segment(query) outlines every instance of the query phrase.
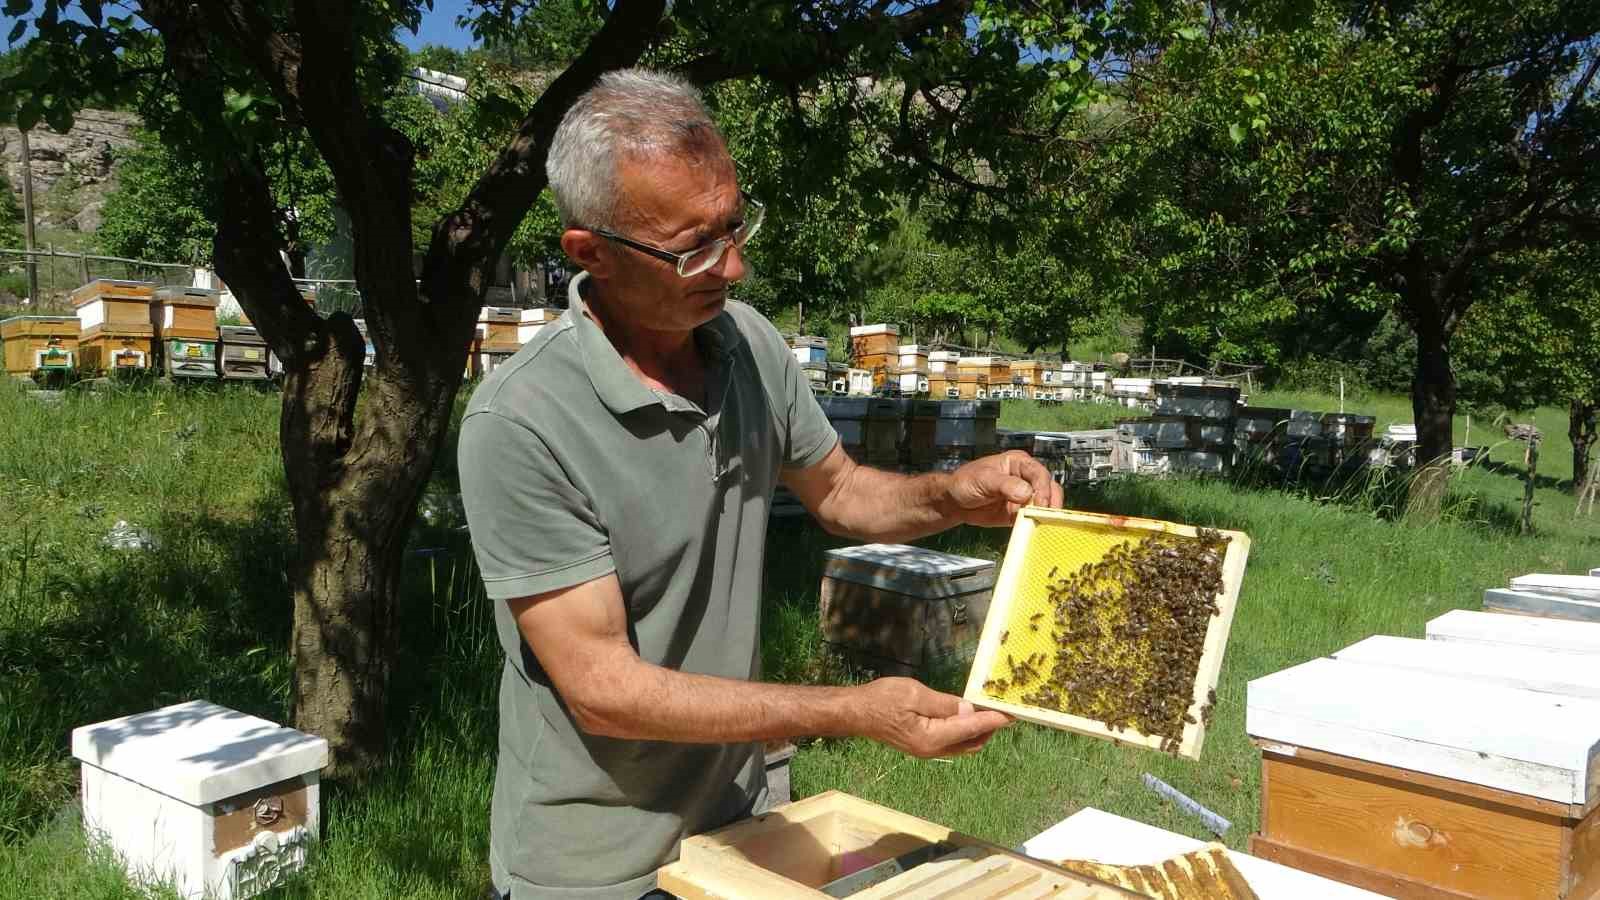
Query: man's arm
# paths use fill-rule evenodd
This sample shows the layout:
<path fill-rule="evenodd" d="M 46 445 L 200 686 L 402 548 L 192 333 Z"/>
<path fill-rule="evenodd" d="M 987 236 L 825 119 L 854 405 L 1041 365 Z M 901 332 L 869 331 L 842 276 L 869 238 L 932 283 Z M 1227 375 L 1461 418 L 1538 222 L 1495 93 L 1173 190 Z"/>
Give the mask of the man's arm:
<path fill-rule="evenodd" d="M 866 736 L 922 758 L 974 751 L 1010 719 L 994 711 L 977 711 L 957 697 L 934 691 L 909 678 L 885 678 L 857 687 L 811 687 L 765 684 L 679 672 L 642 661 L 627 640 L 625 609 L 619 583 L 613 574 L 567 589 L 509 602 L 520 631 L 583 732 L 610 737 L 692 743 L 729 743 L 806 736 Z"/>
<path fill-rule="evenodd" d="M 784 470 L 783 481 L 829 532 L 861 540 L 897 542 L 912 540 L 962 524 L 998 527 L 1012 524 L 1018 511 L 1027 504 L 1060 508 L 1064 491 L 1037 460 L 1017 450 L 977 459 L 952 473 L 930 473 L 913 476 L 887 472 L 856 464 L 837 444 L 825 458 L 808 468 Z"/>

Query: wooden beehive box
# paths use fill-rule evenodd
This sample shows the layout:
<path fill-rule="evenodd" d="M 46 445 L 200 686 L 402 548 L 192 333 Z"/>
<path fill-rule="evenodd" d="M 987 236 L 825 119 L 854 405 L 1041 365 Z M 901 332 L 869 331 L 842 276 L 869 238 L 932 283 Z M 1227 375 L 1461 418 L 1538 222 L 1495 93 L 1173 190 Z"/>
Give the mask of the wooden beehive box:
<path fill-rule="evenodd" d="M 268 364 L 269 354 L 265 341 L 255 328 L 246 326 L 219 326 L 219 375 L 225 380 L 264 380 L 269 377 Z"/>
<path fill-rule="evenodd" d="M 1600 625 L 1457 611 L 1428 624 L 1429 637 L 1464 636 L 1464 640 L 1373 637 L 1331 655 L 1250 682 L 1246 728 L 1263 754 L 1261 831 L 1250 839 L 1253 854 L 1398 898 L 1536 898 L 1582 900 L 1600 895 L 1600 819 L 1596 813 L 1600 764 Z M 1539 647 L 1538 638 L 1567 630 L 1589 631 L 1589 653 L 1578 640 L 1558 648 Z"/>
<path fill-rule="evenodd" d="M 936 898 L 983 900 L 1049 898 L 1095 900 L 1141 896 L 988 843 L 924 820 L 834 790 L 776 808 L 761 816 L 682 841 L 677 861 L 658 870 L 658 887 L 685 900 L 755 900 L 825 900 L 830 897 L 848 897 L 854 900 L 930 900 Z"/>
<path fill-rule="evenodd" d="M 79 340 L 79 321 L 74 317 L 46 316 L 18 316 L 0 320 L 0 341 L 4 346 L 5 372 L 15 375 L 27 376 L 41 370 L 72 369 L 75 364 Z"/>
<path fill-rule="evenodd" d="M 850 352 L 852 363 L 858 367 L 867 368 L 861 361 L 868 357 L 886 356 L 897 358 L 899 343 L 898 326 L 891 324 L 873 324 L 869 325 L 851 327 L 849 332 L 851 344 Z"/>
<path fill-rule="evenodd" d="M 896 673 L 926 673 L 969 656 L 988 610 L 995 579 L 994 562 L 905 545 L 870 544 L 827 551 L 820 591 L 820 618 L 824 639 L 875 668 Z"/>
<path fill-rule="evenodd" d="M 519 330 L 521 326 L 523 309 L 512 307 L 483 306 L 480 310 L 480 314 L 478 322 L 480 337 L 478 352 L 495 354 L 500 353 L 513 353 L 520 348 Z"/>
<path fill-rule="evenodd" d="M 164 339 L 189 339 L 201 341 L 216 341 L 218 336 L 217 310 L 220 292 L 210 289 L 174 286 L 166 286 L 156 289 L 152 303 Z"/>
<path fill-rule="evenodd" d="M 1033 386 L 1041 386 L 1047 383 L 1045 376 L 1045 364 L 1035 360 L 1022 360 L 1011 362 L 1010 367 L 1011 373 L 1016 379 L 1020 379 L 1019 384 Z"/>
<path fill-rule="evenodd" d="M 93 839 L 106 841 L 131 873 L 171 880 L 181 897 L 238 900 L 267 890 L 304 865 L 309 844 L 319 837 L 320 770 L 329 760 L 326 740 L 199 700 L 73 729 L 72 753 L 81 762 L 83 822 Z"/>
<path fill-rule="evenodd" d="M 1112 597 L 1073 615 L 1051 601 L 1051 580 L 1078 573 L 1085 566 L 1100 565 L 1114 549 L 1138 546 L 1145 542 L 1169 544 L 1174 554 L 1201 553 L 1200 530 L 1190 526 L 1146 519 L 1029 507 L 1018 513 L 963 697 L 972 703 L 1044 725 L 1198 759 L 1200 755 L 1213 696 L 1250 547 L 1250 538 L 1236 530 L 1215 532 L 1227 542 L 1215 564 L 1219 590 L 1213 595 L 1199 595 L 1199 603 L 1215 603 L 1215 612 L 1154 610 L 1144 633 L 1117 638 L 1118 630 L 1135 628 L 1118 583 L 1096 582 L 1094 589 Z M 1135 724 L 1116 729 L 1099 719 L 1038 703 L 1039 693 L 1058 674 L 1053 667 L 1059 647 L 1104 648 L 1105 656 L 1093 655 L 1072 671 L 1069 680 L 1079 684 L 1116 673 L 1103 687 L 1082 690 L 1078 702 L 1068 687 L 1053 688 L 1065 705 L 1115 703 L 1128 707 L 1150 697 L 1173 711 L 1168 734 L 1145 733 Z M 1037 658 L 1040 677 L 1018 687 L 1010 675 L 1012 662 Z M 1174 620 L 1190 617 L 1193 633 L 1179 641 L 1163 642 L 1165 616 Z M 1175 673 L 1160 661 L 1171 655 L 1177 657 Z M 1181 671 L 1192 658 L 1193 674 Z M 1091 637 L 1096 629 L 1110 637 Z M 1162 558 L 1157 567 L 1172 566 Z M 1062 638 L 1073 631 L 1082 637 Z"/>

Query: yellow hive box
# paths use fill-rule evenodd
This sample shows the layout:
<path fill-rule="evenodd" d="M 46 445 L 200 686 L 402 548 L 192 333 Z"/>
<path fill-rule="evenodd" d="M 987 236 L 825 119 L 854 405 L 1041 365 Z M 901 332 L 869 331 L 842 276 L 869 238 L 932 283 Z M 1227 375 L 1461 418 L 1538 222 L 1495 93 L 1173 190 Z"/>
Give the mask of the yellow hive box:
<path fill-rule="evenodd" d="M 1048 670 L 1059 646 L 1054 631 L 1056 608 L 1050 597 L 1051 580 L 1076 573 L 1087 564 L 1101 563 L 1114 548 L 1138 543 L 1153 535 L 1167 535 L 1177 542 L 1199 540 L 1199 528 L 1156 520 L 1029 507 L 1020 511 L 1002 564 L 963 697 L 971 703 L 1040 724 L 1153 749 L 1167 749 L 1194 760 L 1199 757 L 1206 727 L 1206 708 L 1212 701 L 1251 542 L 1242 532 L 1217 530 L 1228 542 L 1220 560 L 1222 589 L 1214 599 L 1217 612 L 1206 619 L 1203 643 L 1185 713 L 1194 720 L 1183 725 L 1180 735 L 1143 734 L 1133 724 L 1119 731 L 1098 720 L 1027 702 L 1022 698 L 1038 689 L 1010 687 L 990 692 L 1015 660 L 1042 657 L 1041 669 Z M 1116 646 L 1136 655 L 1106 662 L 1137 667 L 1138 679 L 1120 687 L 1131 695 L 1152 675 L 1156 661 L 1148 643 L 1141 649 L 1125 642 Z M 1126 612 L 1122 621 L 1099 620 L 1099 627 L 1126 627 Z M 1117 616 L 1114 604 L 1096 616 Z"/>

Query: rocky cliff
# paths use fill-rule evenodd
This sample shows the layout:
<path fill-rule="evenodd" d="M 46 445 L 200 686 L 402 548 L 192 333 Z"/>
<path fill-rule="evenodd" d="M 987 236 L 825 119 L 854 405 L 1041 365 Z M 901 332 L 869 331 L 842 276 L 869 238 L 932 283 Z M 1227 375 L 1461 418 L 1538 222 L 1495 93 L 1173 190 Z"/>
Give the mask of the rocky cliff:
<path fill-rule="evenodd" d="M 104 200 L 114 185 L 113 151 L 133 145 L 132 130 L 140 125 L 139 117 L 131 113 L 86 109 L 79 114 L 70 132 L 58 134 L 41 123 L 29 133 L 34 189 L 36 223 L 39 228 L 63 228 L 88 232 L 97 229 Z M 0 127 L 0 168 L 20 202 L 22 189 L 22 164 L 20 156 L 20 136 L 14 126 Z"/>

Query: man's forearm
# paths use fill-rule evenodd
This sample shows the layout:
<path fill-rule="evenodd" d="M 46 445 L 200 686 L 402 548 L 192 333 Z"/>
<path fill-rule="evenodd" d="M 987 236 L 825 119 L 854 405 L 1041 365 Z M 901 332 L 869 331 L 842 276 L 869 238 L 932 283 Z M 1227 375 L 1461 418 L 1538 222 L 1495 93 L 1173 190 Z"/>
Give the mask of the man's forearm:
<path fill-rule="evenodd" d="M 899 543 L 913 540 L 948 529 L 961 521 L 950 508 L 949 495 L 950 476 L 942 472 L 908 476 L 854 464 L 827 497 L 819 516 L 831 532 L 860 540 Z"/>
<path fill-rule="evenodd" d="M 689 743 L 731 743 L 808 736 L 845 736 L 869 730 L 869 723 L 858 721 L 860 704 L 851 702 L 851 688 L 779 685 L 679 672 L 646 662 L 621 650 L 612 659 L 594 660 L 583 687 L 563 694 L 583 731 L 609 737 Z"/>

